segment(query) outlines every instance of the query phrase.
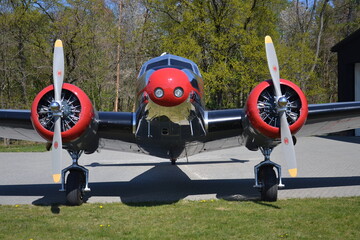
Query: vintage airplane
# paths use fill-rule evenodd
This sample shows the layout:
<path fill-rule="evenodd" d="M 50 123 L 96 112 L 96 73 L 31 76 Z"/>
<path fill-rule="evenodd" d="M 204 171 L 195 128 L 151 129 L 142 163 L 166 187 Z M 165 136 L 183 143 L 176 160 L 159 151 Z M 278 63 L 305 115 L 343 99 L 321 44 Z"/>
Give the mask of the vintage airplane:
<path fill-rule="evenodd" d="M 53 72 L 54 84 L 45 88 L 35 97 L 30 110 L 0 110 L 0 137 L 47 142 L 48 148 L 52 147 L 53 178 L 55 182 L 62 182 L 62 191 L 66 191 L 66 197 L 69 205 L 79 205 L 83 203 L 84 192 L 90 190 L 88 186 L 89 171 L 77 162 L 82 153 L 91 154 L 100 147 L 115 150 L 149 154 L 162 158 L 170 159 L 173 165 L 180 158 L 203 152 L 244 145 L 251 151 L 260 149 L 265 159 L 254 167 L 255 177 L 255 187 L 260 189 L 262 201 L 277 201 L 278 187 L 283 187 L 280 166 L 270 160 L 270 155 L 274 147 L 282 143 L 284 157 L 287 161 L 290 176 L 298 175 L 294 147 L 296 141 L 295 134 L 302 136 L 327 133 L 360 127 L 360 102 L 333 103 L 308 105 L 305 95 L 295 83 L 279 78 L 279 68 L 275 51 L 271 38 L 267 36 L 265 40 L 266 53 L 272 80 L 263 81 L 253 89 L 248 98 L 244 109 L 215 110 L 209 111 L 205 110 L 203 80 L 196 64 L 187 59 L 169 54 L 164 54 L 148 61 L 143 65 L 137 79 L 136 112 L 97 112 L 84 92 L 76 86 L 63 82 L 64 74 L 64 59 L 62 42 L 57 39 L 54 49 L 54 65 Z M 62 149 L 67 150 L 73 160 L 73 164 L 62 170 Z M 298 132 L 303 127 L 302 131 Z"/>

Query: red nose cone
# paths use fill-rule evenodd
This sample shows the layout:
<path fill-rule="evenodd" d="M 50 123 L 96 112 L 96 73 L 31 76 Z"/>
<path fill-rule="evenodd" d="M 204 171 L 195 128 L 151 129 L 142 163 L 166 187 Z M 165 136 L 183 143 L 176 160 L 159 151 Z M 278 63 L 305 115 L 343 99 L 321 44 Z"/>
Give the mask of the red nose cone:
<path fill-rule="evenodd" d="M 192 87 L 188 78 L 186 74 L 182 71 L 178 69 L 172 68 L 165 68 L 156 71 L 150 76 L 146 91 L 149 95 L 150 99 L 154 102 L 160 105 L 169 107 L 178 105 L 184 102 L 188 97 Z"/>

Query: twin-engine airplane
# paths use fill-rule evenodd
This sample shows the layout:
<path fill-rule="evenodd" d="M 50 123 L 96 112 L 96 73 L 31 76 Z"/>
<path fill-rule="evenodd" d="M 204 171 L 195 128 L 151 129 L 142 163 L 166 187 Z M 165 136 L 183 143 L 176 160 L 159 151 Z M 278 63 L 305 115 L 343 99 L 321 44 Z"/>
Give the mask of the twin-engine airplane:
<path fill-rule="evenodd" d="M 251 151 L 260 149 L 265 159 L 254 167 L 255 177 L 255 187 L 260 189 L 262 201 L 277 201 L 278 187 L 282 187 L 281 166 L 270 160 L 270 155 L 274 147 L 281 143 L 289 172 L 294 178 L 297 174 L 297 168 L 294 147 L 296 141 L 295 134 L 302 136 L 327 133 L 360 127 L 360 102 L 333 103 L 308 105 L 305 95 L 294 83 L 280 78 L 278 62 L 272 40 L 268 35 L 265 40 L 267 60 L 272 80 L 263 81 L 253 89 L 248 97 L 245 109 L 234 109 L 207 111 L 204 107 L 204 93 L 203 80 L 196 64 L 188 59 L 168 54 L 148 60 L 142 67 L 137 79 L 136 101 L 135 112 L 97 112 L 84 92 L 76 86 L 63 82 L 64 74 L 64 59 L 62 42 L 58 39 L 55 44 L 53 74 L 54 84 L 45 88 L 35 97 L 30 110 L 0 110 L 0 137 L 7 138 L 48 142 L 47 147 L 52 147 L 53 178 L 55 182 L 62 182 L 62 188 L 70 205 L 79 205 L 83 203 L 84 192 L 90 190 L 88 186 L 89 171 L 77 162 L 82 153 L 91 154 L 101 146 L 108 149 L 148 154 L 169 159 L 174 165 L 177 159 L 206 151 L 210 151 L 244 145 Z M 72 165 L 62 170 L 62 149 L 67 150 L 73 160 Z M 303 127 L 302 131 L 298 132 Z"/>

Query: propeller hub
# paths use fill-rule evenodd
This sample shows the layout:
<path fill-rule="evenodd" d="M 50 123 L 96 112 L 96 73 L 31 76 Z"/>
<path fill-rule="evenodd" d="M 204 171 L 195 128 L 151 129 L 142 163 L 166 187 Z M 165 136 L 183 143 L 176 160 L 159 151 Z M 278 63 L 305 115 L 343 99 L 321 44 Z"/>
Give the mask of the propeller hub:
<path fill-rule="evenodd" d="M 54 112 L 58 112 L 60 109 L 60 104 L 57 102 L 52 102 L 50 105 L 51 110 Z"/>
<path fill-rule="evenodd" d="M 55 102 L 51 102 L 50 104 L 50 108 L 53 113 L 54 116 L 61 116 L 61 105 L 57 102 L 53 101 Z"/>
<path fill-rule="evenodd" d="M 287 98 L 283 96 L 279 98 L 277 102 L 278 102 L 278 106 L 282 108 L 285 108 L 287 106 L 288 102 Z"/>

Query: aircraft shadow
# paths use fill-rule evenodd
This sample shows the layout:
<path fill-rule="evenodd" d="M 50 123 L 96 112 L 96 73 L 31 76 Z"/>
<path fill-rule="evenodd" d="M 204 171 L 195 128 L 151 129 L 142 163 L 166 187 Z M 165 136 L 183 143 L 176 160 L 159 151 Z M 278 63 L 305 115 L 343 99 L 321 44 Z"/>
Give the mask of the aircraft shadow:
<path fill-rule="evenodd" d="M 117 197 L 124 203 L 133 206 L 143 203 L 157 205 L 177 202 L 191 195 L 200 195 L 215 194 L 216 198 L 232 201 L 251 200 L 255 201 L 259 200 L 260 195 L 258 191 L 253 188 L 254 179 L 226 179 L 204 180 L 191 180 L 179 167 L 166 164 L 157 164 L 152 168 L 136 177 L 130 181 L 122 182 L 90 182 L 91 192 L 86 193 L 86 198 L 97 197 Z M 0 196 L 44 196 L 31 203 L 35 205 L 45 205 L 49 206 L 66 204 L 64 193 L 58 191 L 61 185 L 57 184 L 30 184 L 28 185 L 0 185 Z M 285 189 L 292 189 L 317 188 L 347 186 L 355 186 L 360 185 L 360 177 L 355 176 L 353 177 L 331 177 L 287 178 L 283 179 L 285 184 Z"/>
<path fill-rule="evenodd" d="M 170 203 L 176 202 L 185 198 L 190 195 L 198 195 L 215 194 L 218 199 L 234 199 L 240 196 L 244 199 L 247 199 L 257 197 L 258 193 L 255 189 L 252 188 L 254 181 L 253 179 L 241 179 L 227 180 L 223 179 L 217 180 L 192 180 L 178 167 L 167 164 L 165 165 L 158 165 L 143 173 L 128 182 L 100 182 L 91 184 L 92 188 L 90 196 L 119 196 L 122 202 L 128 204 L 143 202 Z"/>
<path fill-rule="evenodd" d="M 351 186 L 355 186 L 360 185 L 360 177 L 358 176 L 350 176 L 348 177 L 322 177 L 300 178 L 283 178 L 283 182 L 285 185 L 285 189 L 302 189 L 313 188 L 334 187 Z"/>
<path fill-rule="evenodd" d="M 151 163 L 109 163 L 111 164 L 95 162 L 84 166 L 87 167 L 109 167 L 114 166 L 118 167 L 127 166 L 127 167 L 132 166 L 136 167 L 137 166 L 151 166 L 164 165 L 168 166 L 170 161 L 169 162 Z M 248 160 L 243 160 L 232 158 L 229 159 L 231 160 L 215 161 L 201 161 L 177 162 L 176 165 L 196 165 L 215 164 L 228 164 L 229 162 L 246 163 L 250 161 Z"/>
<path fill-rule="evenodd" d="M 331 136 L 318 136 L 318 137 L 331 140 L 345 142 L 351 143 L 355 143 L 360 144 L 360 137 L 352 136 L 333 136 L 329 135 Z"/>

